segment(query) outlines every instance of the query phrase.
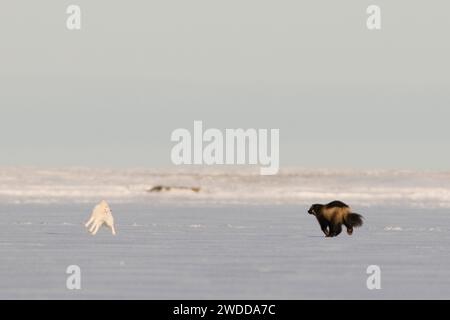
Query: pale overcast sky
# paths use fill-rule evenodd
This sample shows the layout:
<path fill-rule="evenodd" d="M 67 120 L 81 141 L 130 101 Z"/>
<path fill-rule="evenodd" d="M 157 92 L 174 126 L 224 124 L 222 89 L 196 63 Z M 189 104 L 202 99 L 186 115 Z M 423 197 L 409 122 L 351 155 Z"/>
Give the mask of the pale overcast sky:
<path fill-rule="evenodd" d="M 450 41 L 450 5 L 449 1 L 365 0 L 324 1 L 320 0 L 232 0 L 106 1 L 16 0 L 3 3 L 0 13 L 0 165 L 87 166 L 170 166 L 171 133 L 176 127 L 192 128 L 194 120 L 203 120 L 205 126 L 217 128 L 280 128 L 281 166 L 384 168 L 408 168 L 450 170 Z M 369 32 L 366 27 L 366 7 L 371 4 L 380 5 L 382 12 L 382 30 Z M 82 10 L 82 30 L 67 31 L 65 9 L 71 4 L 80 5 Z"/>

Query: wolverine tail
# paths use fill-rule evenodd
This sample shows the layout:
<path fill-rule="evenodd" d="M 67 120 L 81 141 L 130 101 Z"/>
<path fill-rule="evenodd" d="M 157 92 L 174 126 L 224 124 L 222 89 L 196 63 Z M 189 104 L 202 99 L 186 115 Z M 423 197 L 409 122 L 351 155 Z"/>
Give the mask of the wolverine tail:
<path fill-rule="evenodd" d="M 363 216 L 359 214 L 355 213 L 348 213 L 345 217 L 345 223 L 351 227 L 359 227 L 363 225 Z"/>

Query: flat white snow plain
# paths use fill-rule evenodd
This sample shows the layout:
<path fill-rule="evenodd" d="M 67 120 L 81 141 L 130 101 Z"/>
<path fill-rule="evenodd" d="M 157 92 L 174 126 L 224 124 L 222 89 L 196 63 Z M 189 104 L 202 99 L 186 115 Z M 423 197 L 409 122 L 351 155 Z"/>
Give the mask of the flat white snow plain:
<path fill-rule="evenodd" d="M 59 168 L 55 169 L 23 168 L 0 168 L 0 299 L 245 299 L 450 299 L 450 172 L 377 171 L 284 169 L 276 176 L 262 177 L 252 171 L 237 169 L 188 170 Z M 336 199 L 344 201 L 365 217 L 365 224 L 350 237 L 344 232 L 336 238 L 325 238 L 314 218 L 306 213 L 313 202 L 323 203 Z M 115 237 L 104 227 L 95 236 L 91 236 L 84 227 L 94 205 L 102 200 L 107 200 L 113 210 L 117 232 Z M 369 265 L 378 265 L 381 269 L 381 290 L 368 290 L 366 269 Z M 81 290 L 68 290 L 66 270 L 71 264 L 81 267 Z M 167 192 L 147 192 L 160 185 L 174 187 Z M 191 187 L 200 188 L 199 192 L 190 191 Z"/>
<path fill-rule="evenodd" d="M 365 217 L 365 226 L 355 230 L 353 237 L 343 233 L 338 238 L 324 238 L 315 219 L 306 213 L 307 206 L 277 205 L 216 205 L 120 204 L 112 205 L 116 220 L 117 236 L 113 236 L 105 227 L 94 237 L 87 233 L 82 223 L 92 208 L 87 204 L 12 204 L 0 206 L 0 299 L 92 299 L 343 299 L 351 298 L 360 299 L 450 299 L 450 234 L 449 213 L 447 209 L 427 209 L 392 207 L 372 207 L 359 210 Z M 381 290 L 368 290 L 366 286 L 366 267 L 373 264 L 381 267 Z M 66 267 L 77 264 L 81 269 L 81 290 L 67 290 L 66 285 Z"/>

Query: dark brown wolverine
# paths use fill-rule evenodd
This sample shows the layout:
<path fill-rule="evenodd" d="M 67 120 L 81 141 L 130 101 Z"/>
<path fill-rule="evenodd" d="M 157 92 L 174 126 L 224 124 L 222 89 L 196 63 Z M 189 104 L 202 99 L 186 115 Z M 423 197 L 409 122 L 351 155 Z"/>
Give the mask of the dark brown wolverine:
<path fill-rule="evenodd" d="M 318 221 L 322 230 L 327 237 L 333 237 L 339 235 L 342 230 L 342 223 L 347 229 L 347 233 L 351 236 L 354 227 L 358 227 L 363 225 L 363 217 L 359 214 L 352 212 L 350 207 L 343 202 L 335 200 L 325 205 L 321 204 L 313 204 L 308 211 L 308 213 L 314 215 Z"/>

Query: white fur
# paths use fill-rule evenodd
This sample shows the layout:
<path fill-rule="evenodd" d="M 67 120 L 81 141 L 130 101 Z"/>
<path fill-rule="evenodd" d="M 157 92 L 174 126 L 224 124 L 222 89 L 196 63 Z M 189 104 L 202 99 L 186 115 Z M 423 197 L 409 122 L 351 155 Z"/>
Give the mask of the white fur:
<path fill-rule="evenodd" d="M 103 200 L 97 205 L 95 207 L 88 222 L 85 225 L 86 228 L 89 228 L 89 232 L 93 235 L 95 235 L 101 226 L 104 224 L 112 230 L 112 234 L 114 235 L 116 234 L 114 224 L 114 219 L 111 211 L 108 204 Z"/>

